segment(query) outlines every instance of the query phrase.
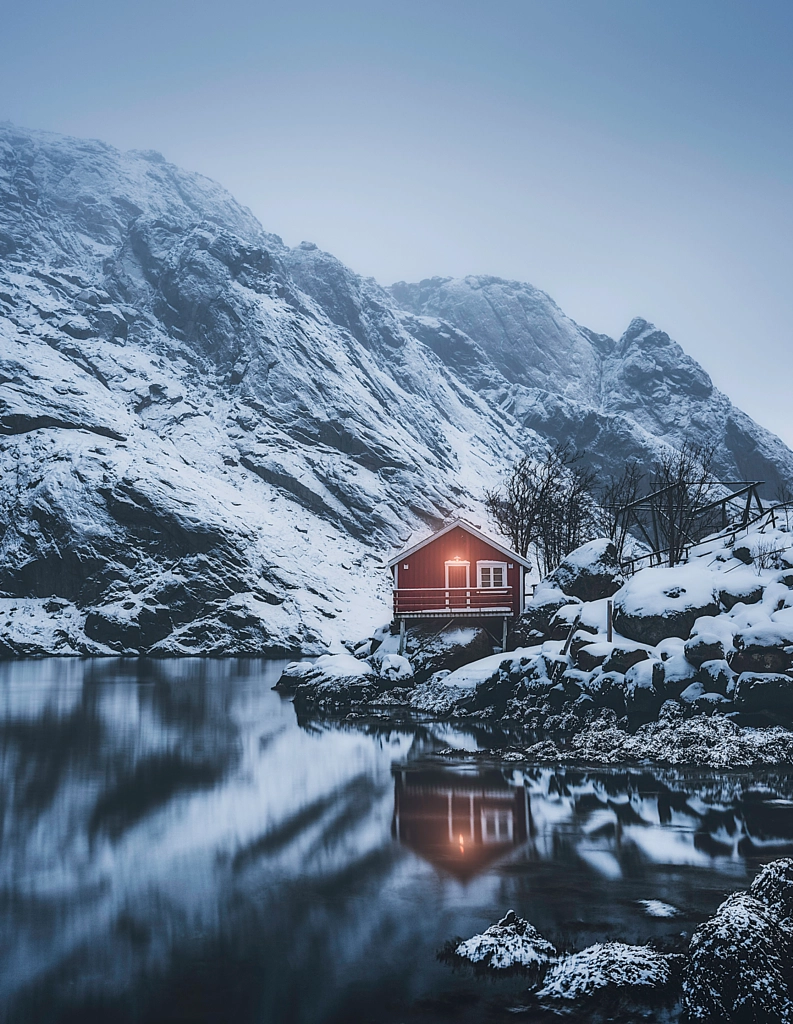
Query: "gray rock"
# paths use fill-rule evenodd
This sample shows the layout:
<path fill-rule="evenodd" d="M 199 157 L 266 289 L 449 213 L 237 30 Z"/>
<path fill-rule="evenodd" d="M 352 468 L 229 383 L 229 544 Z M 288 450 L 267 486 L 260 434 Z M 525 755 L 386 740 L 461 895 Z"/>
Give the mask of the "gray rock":
<path fill-rule="evenodd" d="M 617 672 L 605 673 L 598 671 L 591 675 L 585 685 L 585 693 L 592 698 L 596 707 L 601 708 L 608 708 L 612 710 L 619 716 L 624 715 L 626 710 L 625 701 L 625 677 Z"/>
<path fill-rule="evenodd" d="M 610 597 L 618 591 L 625 581 L 617 556 L 616 548 L 612 541 L 602 538 L 587 543 L 567 555 L 556 569 L 549 575 L 548 580 L 567 594 L 588 602 Z"/>
<path fill-rule="evenodd" d="M 734 685 L 735 675 L 727 661 L 722 659 L 703 662 L 699 667 L 697 678 L 704 686 L 706 691 L 718 693 L 726 697 L 734 694 Z"/>
<path fill-rule="evenodd" d="M 649 652 L 644 648 L 627 643 L 615 643 L 609 655 L 603 663 L 603 672 L 613 672 L 624 674 L 634 665 L 649 658 Z"/>
<path fill-rule="evenodd" d="M 436 626 L 412 626 L 407 632 L 405 654 L 413 668 L 415 683 L 425 682 L 435 673 L 444 669 L 452 671 L 462 666 L 489 656 L 493 653 L 491 636 L 484 629 L 474 626 L 449 626 L 438 631 Z"/>
<path fill-rule="evenodd" d="M 694 681 L 680 693 L 680 701 L 685 705 L 695 706 L 697 701 L 705 694 L 705 687 L 703 683 L 699 681 Z"/>
<path fill-rule="evenodd" d="M 581 669 L 587 671 L 591 671 L 600 666 L 609 658 L 613 649 L 613 644 L 604 640 L 596 643 L 584 644 L 579 645 L 574 655 L 576 665 Z"/>
<path fill-rule="evenodd" d="M 764 673 L 776 673 L 783 672 L 793 667 L 793 639 L 784 631 L 770 627 L 760 627 L 739 632 L 734 639 L 735 652 L 731 653 L 728 659 L 733 670 L 737 673 L 751 672 Z"/>
<path fill-rule="evenodd" d="M 719 609 L 713 584 L 699 566 L 682 565 L 672 568 L 654 568 L 641 570 L 616 594 L 614 601 L 614 627 L 616 631 L 632 640 L 654 647 L 667 637 L 688 638 L 696 620 L 702 616 L 715 616 Z"/>
<path fill-rule="evenodd" d="M 508 647 L 512 649 L 530 646 L 550 638 L 550 623 L 560 609 L 570 606 L 572 602 L 570 597 L 554 586 L 544 583 L 539 585 L 533 599 L 527 604 L 523 614 L 515 621 L 508 638 Z"/>
<path fill-rule="evenodd" d="M 607 642 L 605 635 L 599 635 L 580 628 L 572 635 L 570 646 L 570 653 L 573 661 L 577 663 L 577 658 L 579 653 L 582 648 L 598 642 Z"/>
<path fill-rule="evenodd" d="M 579 627 L 579 618 L 582 606 L 579 604 L 567 604 L 556 611 L 550 620 L 547 631 L 548 638 L 552 640 L 566 640 L 571 630 L 575 625 L 576 631 Z"/>
<path fill-rule="evenodd" d="M 643 660 L 629 668 L 625 675 L 625 703 L 626 711 L 633 725 L 651 721 L 657 716 L 664 699 L 664 664 L 656 660 Z"/>
<path fill-rule="evenodd" d="M 664 661 L 664 690 L 667 697 L 674 698 L 679 697 L 686 688 L 696 681 L 700 681 L 698 670 L 681 654 L 673 654 Z"/>
<path fill-rule="evenodd" d="M 728 714 L 734 711 L 734 705 L 732 701 L 720 693 L 712 691 L 706 691 L 692 702 L 694 707 L 699 714 L 710 715 L 715 713 L 724 714 Z"/>
<path fill-rule="evenodd" d="M 719 601 L 728 610 L 732 609 L 737 603 L 752 604 L 759 602 L 762 598 L 764 590 L 764 584 L 754 575 L 745 574 L 740 577 L 731 574 L 725 576 L 719 588 Z M 740 572 L 746 573 L 745 569 Z"/>
<path fill-rule="evenodd" d="M 739 710 L 747 712 L 767 711 L 786 716 L 793 714 L 793 677 L 779 673 L 767 673 L 745 672 L 738 677 L 735 687 L 734 703 Z"/>
<path fill-rule="evenodd" d="M 708 661 L 724 660 L 725 656 L 725 650 L 723 642 L 716 636 L 709 634 L 697 634 L 686 641 L 684 651 L 686 659 L 693 665 L 697 667 Z"/>

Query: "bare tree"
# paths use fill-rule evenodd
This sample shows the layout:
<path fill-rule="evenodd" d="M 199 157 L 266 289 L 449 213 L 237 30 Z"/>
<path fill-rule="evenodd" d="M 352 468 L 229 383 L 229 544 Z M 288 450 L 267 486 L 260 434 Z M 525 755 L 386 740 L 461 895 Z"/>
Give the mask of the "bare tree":
<path fill-rule="evenodd" d="M 630 534 L 630 516 L 625 513 L 625 508 L 638 500 L 642 489 L 644 474 L 637 462 L 633 461 L 627 464 L 622 474 L 618 477 L 612 476 L 607 484 L 602 488 L 599 496 L 604 530 L 614 542 L 619 560 L 623 559 L 626 542 Z"/>
<path fill-rule="evenodd" d="M 537 461 L 525 455 L 515 464 L 504 491 L 486 491 L 485 507 L 501 533 L 509 539 L 515 549 L 525 558 L 532 544 L 536 547 L 540 571 L 544 575 L 556 566 L 567 553 L 592 536 L 597 522 L 597 508 L 591 494 L 595 475 L 578 465 L 580 458 L 570 445 L 564 444 L 551 449 L 543 459 Z"/>
<path fill-rule="evenodd" d="M 785 517 L 786 527 L 790 529 L 790 513 L 793 506 L 793 491 L 786 481 L 778 484 L 775 494 L 775 502 L 783 508 Z"/>
<path fill-rule="evenodd" d="M 640 533 L 655 551 L 666 553 L 669 565 L 675 565 L 682 559 L 686 546 L 696 543 L 717 527 L 719 485 L 712 474 L 715 445 L 711 443 L 699 444 L 686 440 L 681 447 L 658 460 L 650 482 L 650 493 L 623 509 L 623 514 L 630 516 Z"/>

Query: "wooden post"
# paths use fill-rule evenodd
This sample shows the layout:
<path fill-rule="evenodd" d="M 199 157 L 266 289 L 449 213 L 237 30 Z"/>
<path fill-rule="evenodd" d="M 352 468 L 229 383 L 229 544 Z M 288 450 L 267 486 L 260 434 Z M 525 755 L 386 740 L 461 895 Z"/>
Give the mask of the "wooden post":
<path fill-rule="evenodd" d="M 607 638 L 608 642 L 613 642 L 613 602 L 610 598 L 607 603 Z"/>
<path fill-rule="evenodd" d="M 506 615 L 503 619 L 502 638 L 502 653 L 506 652 L 507 638 L 507 618 Z"/>
<path fill-rule="evenodd" d="M 400 620 L 400 632 L 399 653 L 400 657 L 404 655 L 405 645 L 405 633 L 406 629 L 404 616 Z"/>

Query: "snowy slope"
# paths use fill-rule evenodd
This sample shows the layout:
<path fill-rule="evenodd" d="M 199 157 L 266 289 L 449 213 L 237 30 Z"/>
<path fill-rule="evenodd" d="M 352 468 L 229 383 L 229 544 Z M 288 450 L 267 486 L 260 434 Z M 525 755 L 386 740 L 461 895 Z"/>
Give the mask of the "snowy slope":
<path fill-rule="evenodd" d="M 652 350 L 646 324 L 626 346 L 579 329 L 539 291 L 488 280 L 479 290 L 510 294 L 517 313 L 477 320 L 474 300 L 458 323 L 454 309 L 411 300 L 411 287 L 383 289 L 307 243 L 290 250 L 215 183 L 172 166 L 156 153 L 120 153 L 107 145 L 0 125 L 0 593 L 0 653 L 152 650 L 157 653 L 249 653 L 321 649 L 347 636 L 358 636 L 387 617 L 387 581 L 382 558 L 400 541 L 458 511 L 481 516 L 481 497 L 521 449 L 541 450 L 546 438 L 570 434 L 589 446 L 593 462 L 613 470 L 629 450 L 647 459 L 678 435 L 653 416 L 653 389 L 638 380 L 634 355 Z M 693 366 L 671 342 L 664 349 L 683 375 L 674 409 L 683 421 L 719 438 L 729 472 L 793 477 L 793 454 L 718 396 L 700 399 L 685 384 Z"/>
<path fill-rule="evenodd" d="M 508 384 L 496 397 L 520 424 L 557 440 L 569 441 L 590 454 L 595 465 L 611 472 L 627 455 L 645 461 L 660 441 L 677 447 L 686 439 L 714 440 L 718 446 L 716 464 L 723 479 L 763 479 L 770 494 L 793 473 L 793 455 L 780 439 L 751 420 L 714 387 L 708 374 L 662 331 L 641 319 L 634 319 L 618 342 L 576 325 L 546 294 L 527 284 L 486 277 L 458 279 L 435 278 L 415 284 L 398 283 L 390 289 L 396 300 L 415 315 L 443 318 L 478 341 Z"/>

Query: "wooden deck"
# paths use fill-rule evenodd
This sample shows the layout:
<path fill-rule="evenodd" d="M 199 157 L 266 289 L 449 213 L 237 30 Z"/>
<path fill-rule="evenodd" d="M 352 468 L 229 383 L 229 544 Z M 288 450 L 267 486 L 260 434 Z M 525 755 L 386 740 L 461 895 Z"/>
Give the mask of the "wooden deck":
<path fill-rule="evenodd" d="M 401 619 L 442 617 L 453 618 L 512 617 L 514 613 L 512 587 L 490 588 L 457 587 L 453 588 L 404 588 L 394 589 L 394 616 Z"/>

